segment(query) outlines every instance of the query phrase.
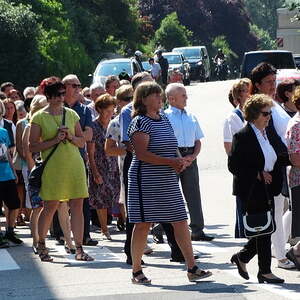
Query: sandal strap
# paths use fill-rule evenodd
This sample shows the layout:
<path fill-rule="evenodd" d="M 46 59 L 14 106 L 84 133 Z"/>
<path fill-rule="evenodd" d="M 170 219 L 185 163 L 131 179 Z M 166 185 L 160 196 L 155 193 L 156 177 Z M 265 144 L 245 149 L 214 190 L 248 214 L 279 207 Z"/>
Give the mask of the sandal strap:
<path fill-rule="evenodd" d="M 194 274 L 195 274 L 198 268 L 198 267 L 196 264 L 192 269 L 188 269 L 188 272 Z"/>
<path fill-rule="evenodd" d="M 143 274 L 143 272 L 144 271 L 140 270 L 136 272 L 132 272 L 133 276 L 136 277 Z"/>

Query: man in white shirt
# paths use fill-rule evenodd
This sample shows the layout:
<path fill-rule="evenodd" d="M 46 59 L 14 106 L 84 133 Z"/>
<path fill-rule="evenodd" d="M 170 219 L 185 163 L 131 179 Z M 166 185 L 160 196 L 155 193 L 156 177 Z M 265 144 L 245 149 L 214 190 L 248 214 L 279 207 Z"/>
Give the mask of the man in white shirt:
<path fill-rule="evenodd" d="M 191 221 L 190 225 L 192 232 L 191 240 L 196 240 L 211 241 L 214 237 L 206 235 L 203 231 L 204 227 L 204 222 L 201 201 L 199 182 L 199 178 L 197 162 L 197 157 L 201 149 L 201 140 L 204 136 L 203 133 L 195 116 L 185 110 L 187 95 L 183 84 L 179 83 L 170 83 L 166 89 L 166 95 L 170 104 L 169 108 L 164 111 L 171 124 L 178 142 L 179 151 L 182 156 L 188 159 L 189 165 L 184 171 L 179 174 L 183 193 L 188 206 Z"/>
<path fill-rule="evenodd" d="M 150 65 L 151 65 L 151 70 L 150 72 L 152 77 L 155 81 L 159 81 L 159 80 L 161 76 L 161 69 L 160 64 L 155 62 L 154 59 L 155 58 L 151 58 L 148 60 Z"/>

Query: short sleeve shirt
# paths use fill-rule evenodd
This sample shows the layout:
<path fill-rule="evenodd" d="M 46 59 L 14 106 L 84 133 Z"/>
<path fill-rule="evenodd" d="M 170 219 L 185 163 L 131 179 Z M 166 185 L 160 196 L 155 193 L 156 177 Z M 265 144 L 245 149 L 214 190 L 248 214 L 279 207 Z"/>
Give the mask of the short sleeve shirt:
<path fill-rule="evenodd" d="M 7 159 L 7 151 L 10 146 L 10 142 L 7 130 L 3 128 L 0 128 L 0 152 L 1 156 L 0 165 L 0 182 L 5 181 L 14 180 L 15 178 L 14 173 Z"/>
<path fill-rule="evenodd" d="M 286 133 L 286 136 L 287 146 L 289 154 L 293 154 L 300 153 L 300 114 L 296 112 L 296 115 L 289 121 Z M 291 188 L 300 185 L 300 168 L 298 167 L 292 166 L 289 175 L 289 184 Z"/>
<path fill-rule="evenodd" d="M 245 126 L 245 122 L 243 122 L 239 116 L 234 112 L 232 112 L 225 120 L 223 124 L 223 141 L 226 142 L 232 142 L 233 136 L 235 134 L 239 131 Z"/>

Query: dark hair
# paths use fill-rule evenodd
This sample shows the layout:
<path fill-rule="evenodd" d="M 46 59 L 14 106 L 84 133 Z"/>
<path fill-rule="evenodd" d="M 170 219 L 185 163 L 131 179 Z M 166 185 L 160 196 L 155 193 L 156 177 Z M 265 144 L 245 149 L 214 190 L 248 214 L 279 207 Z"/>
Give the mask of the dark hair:
<path fill-rule="evenodd" d="M 6 99 L 6 94 L 4 92 L 0 92 L 0 100 L 2 100 Z"/>
<path fill-rule="evenodd" d="M 262 109 L 266 107 L 272 107 L 273 105 L 272 99 L 267 95 L 263 94 L 257 94 L 250 96 L 244 105 L 243 109 L 244 109 L 245 120 L 249 122 L 252 122 L 256 120 L 260 116 L 261 112 Z"/>
<path fill-rule="evenodd" d="M 233 97 L 233 92 L 231 88 L 228 94 L 228 99 L 230 103 L 231 103 L 234 108 L 236 108 L 237 105 L 236 104 Z"/>
<path fill-rule="evenodd" d="M 5 105 L 9 103 L 13 104 L 14 108 L 15 108 L 15 110 L 12 121 L 15 125 L 17 122 L 18 117 L 17 116 L 17 111 L 16 106 L 14 102 L 14 101 L 9 98 L 4 99 L 6 100 L 2 100 L 3 104 Z M 5 108 L 6 110 L 6 107 Z"/>
<path fill-rule="evenodd" d="M 5 82 L 3 83 L 2 83 L 0 88 L 1 92 L 4 92 L 6 87 L 12 86 L 13 88 L 14 86 L 15 85 L 11 82 Z"/>
<path fill-rule="evenodd" d="M 151 76 L 148 72 L 144 71 L 145 72 L 140 72 L 136 74 L 132 77 L 131 83 L 133 87 L 134 91 L 136 89 L 138 85 L 142 82 L 145 77 L 147 77 Z"/>
<path fill-rule="evenodd" d="M 29 113 L 30 109 L 30 106 L 33 99 L 33 97 L 29 97 L 25 99 L 24 102 L 24 106 L 25 110 Z"/>
<path fill-rule="evenodd" d="M 95 109 L 99 114 L 99 110 L 105 109 L 112 105 L 115 106 L 116 106 L 116 101 L 113 96 L 109 95 L 111 94 L 106 93 L 98 97 L 95 102 Z"/>
<path fill-rule="evenodd" d="M 162 94 L 163 92 L 162 87 L 161 89 L 160 85 L 153 81 L 148 81 L 150 82 L 143 82 L 139 84 L 134 93 L 133 102 L 133 106 L 132 117 L 134 117 L 140 115 L 145 115 L 147 112 L 146 107 L 143 102 L 143 99 L 153 94 Z"/>
<path fill-rule="evenodd" d="M 251 71 L 250 77 L 252 84 L 252 93 L 250 94 L 254 94 L 258 93 L 258 90 L 255 84 L 258 83 L 260 84 L 263 78 L 267 77 L 269 75 L 276 75 L 277 71 L 275 67 L 268 63 L 264 62 L 263 62 L 259 64 Z"/>
<path fill-rule="evenodd" d="M 153 59 L 152 57 L 148 59 L 148 62 L 153 61 L 154 61 L 154 57 Z"/>
<path fill-rule="evenodd" d="M 299 85 L 299 81 L 298 83 L 295 79 L 286 79 L 278 84 L 276 92 L 276 100 L 277 100 L 284 103 L 289 101 L 288 97 L 285 94 L 285 92 L 292 92 L 297 85 Z"/>
<path fill-rule="evenodd" d="M 119 78 L 118 77 L 114 75 L 109 75 L 111 76 L 108 76 L 105 82 L 105 89 L 107 90 L 112 82 L 117 81 L 119 82 Z"/>
<path fill-rule="evenodd" d="M 39 89 L 39 93 L 35 93 L 37 94 L 41 94 L 45 95 L 45 87 L 51 83 L 58 82 L 62 80 L 60 78 L 55 76 L 51 76 L 51 77 L 46 78 L 42 80 L 38 88 Z"/>
<path fill-rule="evenodd" d="M 47 98 L 47 100 L 51 98 L 56 96 L 60 89 L 65 89 L 65 85 L 59 80 L 60 81 L 46 83 L 44 90 L 45 95 Z"/>

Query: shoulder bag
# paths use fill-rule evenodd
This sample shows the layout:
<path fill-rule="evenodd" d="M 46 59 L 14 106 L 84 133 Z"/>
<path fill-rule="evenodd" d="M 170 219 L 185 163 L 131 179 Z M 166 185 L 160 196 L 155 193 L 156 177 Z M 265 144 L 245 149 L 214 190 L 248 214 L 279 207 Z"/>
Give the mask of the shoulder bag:
<path fill-rule="evenodd" d="M 254 214 L 250 214 L 246 213 L 243 217 L 244 232 L 246 237 L 249 238 L 257 237 L 259 236 L 271 234 L 276 230 L 275 225 L 273 218 L 273 214 L 272 210 L 271 201 L 265 182 L 264 181 L 264 186 L 268 207 L 267 211 L 265 212 Z M 246 207 L 250 198 L 252 189 L 251 190 L 249 196 L 247 200 Z M 264 180 L 262 173 L 260 173 L 262 180 Z"/>
<path fill-rule="evenodd" d="M 42 175 L 46 165 L 49 160 L 56 150 L 59 144 L 59 143 L 54 146 L 50 153 L 44 161 L 36 163 L 32 170 L 31 171 L 28 178 L 28 185 L 34 188 L 36 188 L 40 189 L 42 184 Z M 65 125 L 65 118 L 66 112 L 65 108 L 63 108 L 63 112 L 62 125 Z"/>

